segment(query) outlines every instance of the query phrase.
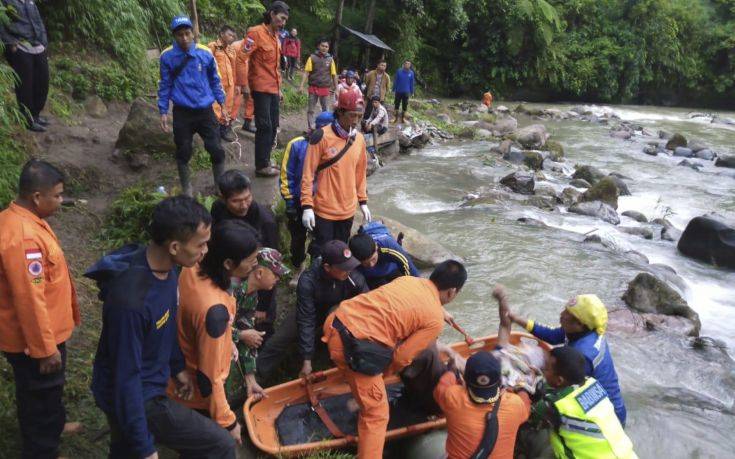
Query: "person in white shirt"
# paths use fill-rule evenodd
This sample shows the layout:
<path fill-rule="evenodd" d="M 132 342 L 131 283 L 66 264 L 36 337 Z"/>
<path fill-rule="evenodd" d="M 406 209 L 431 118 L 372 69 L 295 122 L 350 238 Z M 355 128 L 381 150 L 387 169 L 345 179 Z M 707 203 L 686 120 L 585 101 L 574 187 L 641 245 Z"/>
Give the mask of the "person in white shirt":
<path fill-rule="evenodd" d="M 380 102 L 380 98 L 378 95 L 371 97 L 371 102 L 373 109 L 369 118 L 364 121 L 363 128 L 364 132 L 368 133 L 373 131 L 374 128 L 380 136 L 387 131 L 389 120 L 387 110 Z"/>

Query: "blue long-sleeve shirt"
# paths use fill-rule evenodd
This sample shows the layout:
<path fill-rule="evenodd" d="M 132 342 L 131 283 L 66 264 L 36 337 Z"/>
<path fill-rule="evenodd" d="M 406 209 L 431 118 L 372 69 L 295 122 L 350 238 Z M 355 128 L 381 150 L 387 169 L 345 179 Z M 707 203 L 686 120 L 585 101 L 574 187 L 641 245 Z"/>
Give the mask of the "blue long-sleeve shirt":
<path fill-rule="evenodd" d="M 222 106 L 225 102 L 225 94 L 222 88 L 216 62 L 210 50 L 205 46 L 195 43 L 185 52 L 176 42 L 162 52 L 160 58 L 160 77 L 158 95 L 158 106 L 160 114 L 167 114 L 169 110 L 169 101 L 173 101 L 173 105 L 191 109 L 201 109 L 209 107 L 216 101 Z M 174 78 L 175 70 L 184 65 L 178 76 Z"/>
<path fill-rule="evenodd" d="M 130 245 L 122 248 L 101 259 L 85 273 L 86 277 L 96 280 L 100 289 L 100 298 L 103 302 L 103 324 L 93 368 L 92 391 L 98 406 L 117 421 L 127 442 L 136 453 L 142 457 L 152 454 L 155 450 L 154 439 L 148 429 L 144 405 L 146 401 L 158 396 L 164 396 L 170 376 L 184 370 L 185 361 L 178 345 L 176 319 L 178 303 L 178 277 L 176 271 L 169 272 L 165 281 L 155 277 L 147 262 L 145 247 Z"/>
<path fill-rule="evenodd" d="M 366 279 L 369 287 L 374 289 L 400 276 L 410 276 L 419 277 L 420 273 L 414 264 L 412 259 L 408 253 L 397 242 L 393 237 L 387 234 L 371 234 L 377 246 L 378 254 L 378 260 L 375 266 L 371 268 L 367 268 L 359 265 L 358 269 Z"/>
<path fill-rule="evenodd" d="M 622 424 L 625 425 L 627 413 L 619 384 L 618 378 L 605 336 L 592 331 L 568 337 L 561 327 L 553 328 L 530 321 L 527 328 L 534 336 L 552 345 L 567 344 L 575 348 L 584 355 L 586 363 L 586 375 L 594 377 L 605 389 L 615 409 L 616 414 Z"/>
<path fill-rule="evenodd" d="M 406 70 L 401 67 L 396 73 L 393 83 L 393 92 L 399 94 L 414 94 L 414 84 L 415 76 L 413 70 Z"/>
<path fill-rule="evenodd" d="M 279 180 L 280 191 L 281 195 L 286 202 L 287 207 L 300 207 L 301 183 L 305 158 L 309 143 L 305 136 L 300 136 L 293 139 L 287 144 L 282 162 Z"/>

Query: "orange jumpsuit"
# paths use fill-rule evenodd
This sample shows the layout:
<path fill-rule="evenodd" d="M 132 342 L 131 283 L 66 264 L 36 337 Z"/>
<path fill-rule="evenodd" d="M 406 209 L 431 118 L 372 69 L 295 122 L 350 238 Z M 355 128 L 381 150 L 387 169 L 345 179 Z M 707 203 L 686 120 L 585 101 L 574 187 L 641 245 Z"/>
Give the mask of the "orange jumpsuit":
<path fill-rule="evenodd" d="M 249 97 L 245 103 L 244 113 L 243 117 L 245 120 L 252 121 L 254 117 L 254 107 L 253 98 Z M 232 64 L 234 70 L 237 66 L 238 56 L 242 51 L 244 40 L 240 40 L 235 42 L 234 42 L 232 46 L 235 52 L 234 54 Z M 234 119 L 238 117 L 243 100 L 243 96 L 236 96 L 232 109 L 231 117 Z M 246 60 L 240 65 L 248 65 Z"/>
<path fill-rule="evenodd" d="M 281 75 L 280 70 L 281 48 L 278 37 L 271 30 L 269 25 L 265 24 L 260 25 L 249 28 L 247 34 L 236 57 L 236 85 L 241 86 L 247 86 L 252 91 L 278 95 L 281 87 Z"/>
<path fill-rule="evenodd" d="M 487 413 L 493 409 L 495 403 L 487 404 L 480 404 L 473 402 L 470 398 L 466 388 L 455 376 L 454 372 L 447 372 L 441 378 L 434 391 L 434 397 L 437 403 L 444 413 L 447 423 L 448 436 L 446 442 L 446 451 L 448 459 L 466 459 L 471 457 L 481 442 L 485 429 Z M 501 395 L 500 405 L 497 415 L 499 429 L 496 443 L 488 459 L 513 459 L 515 443 L 518 429 L 529 418 L 531 402 L 527 393 L 521 391 L 517 394 L 505 391 Z"/>
<path fill-rule="evenodd" d="M 234 297 L 214 284 L 210 279 L 201 277 L 198 273 L 199 267 L 183 268 L 179 278 L 180 305 L 177 317 L 179 345 L 185 358 L 187 370 L 196 382 L 192 400 L 184 400 L 177 397 L 175 393 L 173 383 L 169 383 L 168 392 L 169 397 L 193 409 L 206 410 L 212 419 L 225 429 L 235 428 L 236 418 L 227 401 L 224 384 L 229 374 L 233 347 L 231 328 L 231 321 L 236 309 Z"/>
<path fill-rule="evenodd" d="M 385 374 L 396 372 L 410 364 L 415 356 L 437 339 L 443 328 L 443 310 L 437 288 L 430 280 L 416 277 L 401 277 L 382 287 L 342 302 L 325 322 L 323 341 L 327 343 L 331 359 L 345 374 L 354 396 L 361 408 L 358 424 L 358 458 L 382 458 L 386 430 L 389 418 L 389 408 L 386 390 L 382 375 L 370 376 L 352 371 L 346 364 L 343 345 L 339 332 L 331 326 L 336 316 L 357 339 L 370 339 L 394 348 L 393 362 Z"/>
<path fill-rule="evenodd" d="M 233 46 L 224 45 L 221 40 L 217 40 L 208 44 L 208 46 L 216 61 L 222 87 L 225 94 L 225 109 L 231 116 L 235 101 L 235 79 L 234 70 L 235 50 Z M 218 103 L 214 103 L 213 107 L 216 116 L 220 124 L 226 124 L 222 113 L 222 109 Z"/>
<path fill-rule="evenodd" d="M 340 221 L 354 217 L 358 205 L 367 203 L 367 187 L 366 182 L 367 156 L 365 140 L 362 134 L 358 133 L 353 144 L 345 155 L 338 161 L 315 176 L 318 166 L 338 154 L 345 145 L 347 141 L 338 136 L 331 125 L 322 128 L 323 136 L 317 144 L 309 144 L 304 162 L 301 186 L 301 203 L 303 208 L 313 208 L 316 215 L 327 220 Z M 317 195 L 313 195 L 314 183 L 318 177 Z"/>
<path fill-rule="evenodd" d="M 482 99 L 482 103 L 489 108 L 492 105 L 493 99 L 492 93 L 488 92 L 484 93 Z"/>
<path fill-rule="evenodd" d="M 0 213 L 0 350 L 9 353 L 27 352 L 30 357 L 37 359 L 48 357 L 57 352 L 57 345 L 69 340 L 75 326 L 81 324 L 75 288 L 62 250 L 55 234 L 47 222 L 21 206 L 11 202 L 10 207 Z"/>

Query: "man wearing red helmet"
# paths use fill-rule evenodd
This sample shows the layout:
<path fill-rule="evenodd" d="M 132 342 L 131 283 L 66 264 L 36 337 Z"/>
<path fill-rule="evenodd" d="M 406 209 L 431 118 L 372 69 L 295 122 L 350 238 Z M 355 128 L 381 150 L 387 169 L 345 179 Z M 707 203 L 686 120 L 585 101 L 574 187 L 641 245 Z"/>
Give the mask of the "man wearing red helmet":
<path fill-rule="evenodd" d="M 347 242 L 358 203 L 366 221 L 372 220 L 367 204 L 366 172 L 367 162 L 366 144 L 363 136 L 356 129 L 363 115 L 363 100 L 352 91 L 340 93 L 335 114 L 335 121 L 330 125 L 315 131 L 310 137 L 305 160 L 301 185 L 302 222 L 307 229 L 314 232 L 314 239 L 311 248 L 312 257 L 319 256 L 323 243 L 335 239 Z"/>

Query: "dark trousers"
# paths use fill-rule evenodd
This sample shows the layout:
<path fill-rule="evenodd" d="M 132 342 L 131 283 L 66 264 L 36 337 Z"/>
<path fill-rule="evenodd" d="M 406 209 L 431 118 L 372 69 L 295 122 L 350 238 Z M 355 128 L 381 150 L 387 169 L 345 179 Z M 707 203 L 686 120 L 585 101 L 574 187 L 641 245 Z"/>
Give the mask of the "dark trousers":
<path fill-rule="evenodd" d="M 176 146 L 176 159 L 178 164 L 185 165 L 189 163 L 193 152 L 193 137 L 195 133 L 200 135 L 204 143 L 205 149 L 209 153 L 213 166 L 225 162 L 225 151 L 221 144 L 219 126 L 215 114 L 211 107 L 196 109 L 174 106 L 173 111 L 173 133 Z"/>
<path fill-rule="evenodd" d="M 38 117 L 46 104 L 49 87 L 49 70 L 46 50 L 39 54 L 31 54 L 18 49 L 13 54 L 6 45 L 5 52 L 5 56 L 9 64 L 19 77 L 15 85 L 15 89 L 17 101 L 23 111 L 29 122 Z"/>
<path fill-rule="evenodd" d="M 17 414 L 22 440 L 22 457 L 29 459 L 58 458 L 60 439 L 66 420 L 66 414 L 62 399 L 65 378 L 66 356 L 65 344 L 61 343 L 58 347 L 62 360 L 62 369 L 56 373 L 48 374 L 40 374 L 39 367 L 39 360 L 31 358 L 23 353 L 5 353 L 6 358 L 12 367 L 15 381 L 15 390 Z"/>
<path fill-rule="evenodd" d="M 295 57 L 287 56 L 288 62 L 288 78 L 292 80 L 296 67 L 297 58 Z"/>
<path fill-rule="evenodd" d="M 252 92 L 256 127 L 255 142 L 255 166 L 257 170 L 270 166 L 271 152 L 279 124 L 279 95 L 260 92 Z"/>
<path fill-rule="evenodd" d="M 312 243 L 310 247 L 310 252 L 313 260 L 320 255 L 322 246 L 329 241 L 337 239 L 347 243 L 349 239 L 353 222 L 353 218 L 337 221 L 324 219 L 315 215 L 315 221 L 316 225 L 314 231 Z"/>
<path fill-rule="evenodd" d="M 163 396 L 159 396 L 145 402 L 145 412 L 148 429 L 155 441 L 179 453 L 181 458 L 200 458 L 205 459 L 236 458 L 235 441 L 226 430 L 210 419 L 193 410 Z M 137 457 L 124 437 L 120 427 L 114 417 L 108 414 L 107 417 L 110 428 L 111 441 L 109 458 L 114 459 Z"/>
<path fill-rule="evenodd" d="M 404 113 L 407 111 L 409 98 L 409 93 L 395 93 L 394 108 L 397 114 L 399 110 L 399 106 L 403 105 L 402 106 L 402 110 Z"/>
<path fill-rule="evenodd" d="M 298 267 L 306 260 L 306 247 L 307 231 L 302 222 L 302 209 L 298 208 L 291 212 L 287 212 L 287 228 L 291 237 L 290 249 L 292 265 Z"/>

